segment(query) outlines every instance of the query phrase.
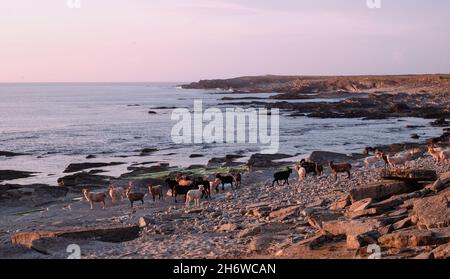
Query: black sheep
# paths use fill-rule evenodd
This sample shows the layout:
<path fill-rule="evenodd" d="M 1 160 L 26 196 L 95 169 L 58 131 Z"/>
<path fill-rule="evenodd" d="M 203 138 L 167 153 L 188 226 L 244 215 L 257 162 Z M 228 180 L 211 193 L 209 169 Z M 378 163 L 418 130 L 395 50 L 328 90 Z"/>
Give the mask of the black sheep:
<path fill-rule="evenodd" d="M 275 173 L 274 175 L 274 179 L 272 185 L 273 187 L 276 181 L 278 186 L 279 184 L 280 186 L 279 182 L 280 180 L 285 182 L 282 184 L 285 185 L 287 183 L 289 186 L 289 177 L 291 173 L 292 175 L 292 169 L 288 168 L 288 170 Z"/>
<path fill-rule="evenodd" d="M 217 174 L 216 177 L 216 178 L 220 179 L 220 180 L 222 184 L 222 191 L 226 190 L 225 189 L 225 184 L 230 184 L 233 189 L 234 177 L 229 175 L 227 176 L 222 176 L 221 174 Z"/>
<path fill-rule="evenodd" d="M 208 180 L 204 180 L 202 177 L 198 177 L 195 183 L 195 185 L 198 189 L 201 184 L 203 187 L 203 189 L 201 198 L 205 197 L 207 199 L 211 199 L 211 194 L 210 183 Z"/>
<path fill-rule="evenodd" d="M 196 189 L 197 187 L 193 184 L 190 186 L 181 186 L 177 184 L 174 188 L 172 193 L 175 199 L 175 203 L 177 203 L 177 196 L 180 195 L 184 195 L 184 203 L 186 200 L 186 196 L 189 191 L 192 190 Z"/>
<path fill-rule="evenodd" d="M 170 188 L 172 195 L 173 198 L 174 196 L 174 189 L 176 185 L 178 185 L 177 181 L 175 180 L 173 180 L 169 178 L 168 177 L 165 181 L 169 188 Z"/>

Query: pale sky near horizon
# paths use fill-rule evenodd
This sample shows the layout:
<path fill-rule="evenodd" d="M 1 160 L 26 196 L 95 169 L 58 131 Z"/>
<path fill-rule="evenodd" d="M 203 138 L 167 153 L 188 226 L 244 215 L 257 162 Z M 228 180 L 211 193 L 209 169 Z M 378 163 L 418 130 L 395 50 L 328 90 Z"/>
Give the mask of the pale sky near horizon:
<path fill-rule="evenodd" d="M 100 81 L 117 82 L 148 81 L 193 81 L 210 78 L 226 78 L 247 75 L 276 74 L 327 75 L 372 74 L 450 73 L 450 0 L 381 0 L 383 6 L 379 9 L 368 9 L 365 0 L 121 0 L 81 0 L 81 8 L 69 9 L 65 0 L 0 0 L 0 82 L 91 82 Z"/>

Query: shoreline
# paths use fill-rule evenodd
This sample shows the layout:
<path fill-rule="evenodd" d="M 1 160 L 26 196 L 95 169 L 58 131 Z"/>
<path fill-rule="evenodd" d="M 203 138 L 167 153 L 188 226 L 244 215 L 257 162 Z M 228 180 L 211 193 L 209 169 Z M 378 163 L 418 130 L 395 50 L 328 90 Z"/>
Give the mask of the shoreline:
<path fill-rule="evenodd" d="M 148 198 L 143 206 L 137 205 L 132 211 L 126 201 L 113 205 L 109 202 L 106 210 L 101 210 L 97 204 L 93 211 L 89 210 L 86 202 L 78 200 L 82 197 L 76 188 L 71 188 L 64 194 L 61 187 L 47 187 L 39 186 L 42 197 L 30 192 L 15 201 L 16 207 L 10 207 L 3 202 L 0 223 L 4 229 L 0 236 L 0 250 L 7 251 L 7 255 L 0 253 L 0 257 L 65 258 L 64 247 L 70 242 L 80 243 L 83 258 L 210 258 L 304 258 L 315 257 L 328 247 L 298 251 L 294 248 L 321 232 L 309 222 L 308 217 L 301 214 L 309 208 L 327 208 L 332 204 L 337 202 L 353 188 L 373 182 L 380 181 L 378 174 L 382 166 L 368 171 L 363 167 L 362 156 L 352 162 L 355 168 L 351 181 L 341 177 L 336 184 L 330 176 L 328 168 L 325 176 L 318 178 L 309 176 L 305 182 L 294 182 L 297 178 L 296 174 L 291 175 L 291 186 L 271 186 L 271 176 L 276 169 L 286 164 L 275 165 L 256 169 L 252 172 L 243 174 L 243 188 L 236 190 L 229 189 L 216 195 L 209 201 L 202 200 L 202 207 L 186 210 L 181 203 L 175 205 L 172 198 L 167 197 L 162 201 L 151 202 Z M 130 241 L 115 243 L 95 240 L 88 237 L 76 240 L 64 237 L 36 240 L 33 249 L 12 245 L 11 238 L 15 233 L 31 231 L 87 230 L 99 228 L 135 228 L 139 227 L 140 234 Z M 413 168 L 430 168 L 436 170 L 439 175 L 448 171 L 449 167 L 436 166 L 430 157 L 422 155 L 408 164 Z M 350 249 L 338 239 L 334 239 L 342 247 L 329 254 L 329 258 L 346 258 L 354 254 L 354 250 Z M 16 206 L 40 197 L 42 204 L 34 207 Z M 189 249 L 192 243 L 198 243 L 201 238 L 204 242 L 194 250 Z M 392 150 L 404 149 L 402 145 L 394 144 Z M 124 177 L 124 182 L 137 177 Z M 408 253 L 403 256 L 401 251 L 398 257 L 410 257 Z M 17 215 L 21 218 L 20 226 L 17 222 Z M 448 147 L 448 135 L 444 137 Z M 146 181 L 158 181 L 147 178 Z M 424 142 L 419 147 L 424 148 Z"/>

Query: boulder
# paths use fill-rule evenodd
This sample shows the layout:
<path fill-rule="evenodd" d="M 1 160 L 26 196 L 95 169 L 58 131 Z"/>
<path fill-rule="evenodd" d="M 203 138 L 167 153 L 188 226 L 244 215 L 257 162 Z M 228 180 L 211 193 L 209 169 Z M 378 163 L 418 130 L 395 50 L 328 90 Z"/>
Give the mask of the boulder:
<path fill-rule="evenodd" d="M 432 253 L 435 259 L 450 259 L 450 243 L 448 243 L 443 245 L 442 245 L 433 250 Z"/>
<path fill-rule="evenodd" d="M 348 156 L 345 154 L 323 151 L 315 151 L 313 152 L 312 152 L 309 158 L 309 161 L 318 163 L 323 165 L 327 165 L 328 161 L 332 161 L 336 163 L 343 162 L 347 162 L 352 160 L 352 157 Z"/>
<path fill-rule="evenodd" d="M 368 245 L 373 244 L 378 244 L 377 239 L 379 238 L 380 234 L 376 231 L 371 231 L 362 234 L 352 235 L 347 235 L 346 240 L 346 244 L 348 249 L 353 249 L 355 250 Z"/>
<path fill-rule="evenodd" d="M 442 195 L 437 195 L 435 196 L 419 199 L 414 202 L 414 207 L 413 211 L 417 219 L 417 225 L 421 228 L 425 228 L 429 229 L 436 228 L 440 228 L 449 226 L 450 222 L 450 210 L 448 205 L 448 201 L 446 197 Z"/>
<path fill-rule="evenodd" d="M 274 219 L 278 221 L 282 221 L 292 216 L 297 215 L 298 215 L 300 210 L 300 206 L 291 206 L 293 207 L 289 207 L 281 209 L 274 211 L 269 214 L 270 219 Z"/>
<path fill-rule="evenodd" d="M 249 250 L 252 252 L 260 252 L 265 250 L 269 247 L 273 240 L 273 236 L 271 235 L 261 235 L 263 236 L 259 236 L 252 239 L 248 246 Z"/>
<path fill-rule="evenodd" d="M 389 234 L 384 235 L 379 238 L 378 241 L 381 246 L 397 248 L 404 248 L 426 246 L 443 244 L 450 241 L 450 232 L 447 227 L 446 230 L 421 230 L 415 229 L 407 230 L 403 230 Z"/>
<path fill-rule="evenodd" d="M 64 173 L 72 173 L 88 169 L 95 168 L 99 168 L 108 166 L 112 166 L 124 164 L 123 162 L 113 162 L 109 163 L 75 163 L 69 164 L 69 165 L 64 171 Z"/>
<path fill-rule="evenodd" d="M 342 235 L 351 235 L 355 236 L 357 235 L 361 235 L 368 232 L 375 231 L 380 227 L 380 222 L 376 220 L 372 219 L 366 220 L 356 220 L 350 221 L 342 220 L 323 222 L 323 231 L 327 233 L 335 236 Z"/>
<path fill-rule="evenodd" d="M 358 211 L 350 211 L 345 213 L 345 216 L 350 219 L 356 219 L 361 217 L 368 216 L 377 215 L 378 213 L 377 209 L 375 208 L 368 208 L 370 209 L 366 209 Z"/>
<path fill-rule="evenodd" d="M 343 213 L 339 211 L 332 211 L 327 209 L 319 208 L 308 208 L 304 210 L 303 215 L 305 215 L 306 219 L 305 219 L 311 226 L 316 228 L 320 230 L 321 228 L 322 230 L 323 223 L 328 221 L 335 220 L 339 219 L 339 218 L 343 217 Z"/>
<path fill-rule="evenodd" d="M 0 170 L 0 182 L 7 180 L 12 180 L 26 178 L 32 177 L 35 173 L 31 172 L 24 171 L 8 170 Z"/>
<path fill-rule="evenodd" d="M 331 204 L 330 206 L 330 210 L 336 210 L 345 209 L 346 207 L 351 205 L 351 199 L 350 195 L 345 195 L 345 196 L 341 198 L 337 201 Z"/>
<path fill-rule="evenodd" d="M 44 231 L 22 232 L 14 233 L 11 237 L 11 242 L 16 245 L 22 245 L 33 249 L 33 241 L 43 238 L 59 238 L 57 237 L 76 239 L 94 239 L 106 242 L 113 242 L 115 243 L 133 240 L 139 236 L 139 227 L 135 225 L 131 226 L 119 226 L 95 228 L 77 229 L 68 229 L 53 231 Z"/>
<path fill-rule="evenodd" d="M 411 217 L 408 217 L 404 219 L 397 222 L 392 225 L 392 229 L 394 230 L 398 230 L 403 229 L 409 227 L 413 225 L 413 222 L 411 221 Z"/>
<path fill-rule="evenodd" d="M 353 203 L 352 204 L 348 210 L 350 212 L 355 212 L 364 210 L 368 208 L 372 203 L 372 198 L 368 198 L 366 199 L 360 200 Z"/>
<path fill-rule="evenodd" d="M 438 192 L 450 186 L 450 171 L 440 175 L 440 176 L 434 183 L 427 187 L 431 190 L 437 192 Z"/>
<path fill-rule="evenodd" d="M 351 189 L 350 192 L 351 198 L 353 202 L 358 201 L 365 199 L 370 198 L 374 200 L 383 200 L 391 197 L 391 196 L 408 192 L 410 190 L 404 182 L 398 181 L 392 181 L 390 182 L 385 182 L 379 183 L 379 182 L 368 184 L 364 186 Z"/>
<path fill-rule="evenodd" d="M 254 227 L 247 228 L 238 233 L 237 238 L 244 238 L 252 236 L 255 236 L 261 233 L 263 230 L 261 225 L 256 225 L 258 226 L 252 226 Z"/>

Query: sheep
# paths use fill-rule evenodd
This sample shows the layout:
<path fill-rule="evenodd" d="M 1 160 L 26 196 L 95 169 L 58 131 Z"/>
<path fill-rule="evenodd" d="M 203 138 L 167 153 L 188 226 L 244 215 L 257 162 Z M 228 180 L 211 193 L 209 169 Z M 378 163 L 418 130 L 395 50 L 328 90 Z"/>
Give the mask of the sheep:
<path fill-rule="evenodd" d="M 403 166 L 407 163 L 406 162 L 410 160 L 411 158 L 411 154 L 409 153 L 406 153 L 402 154 L 398 154 L 395 156 L 387 155 L 387 160 L 390 166 L 394 167 Z"/>
<path fill-rule="evenodd" d="M 328 164 L 331 169 L 335 179 L 336 182 L 337 180 L 338 173 L 347 173 L 349 180 L 351 177 L 351 175 L 350 170 L 352 169 L 352 165 L 349 163 L 334 164 L 334 162 L 333 161 L 329 161 Z"/>
<path fill-rule="evenodd" d="M 279 184 L 280 186 L 279 182 L 280 180 L 284 181 L 283 185 L 285 185 L 287 183 L 288 186 L 289 184 L 289 177 L 292 172 L 292 169 L 289 168 L 285 171 L 278 172 L 274 174 L 274 179 L 272 185 L 273 187 L 276 181 L 278 186 Z"/>
<path fill-rule="evenodd" d="M 298 165 L 296 165 L 295 168 L 296 172 L 297 170 L 298 176 L 298 180 L 299 182 L 303 181 L 306 177 L 307 173 L 305 168 Z"/>
<path fill-rule="evenodd" d="M 240 173 L 238 172 L 234 174 L 233 175 L 235 186 L 236 188 L 240 188 L 241 187 L 242 177 Z"/>
<path fill-rule="evenodd" d="M 219 193 L 219 186 L 221 183 L 220 179 L 216 178 L 215 180 L 210 182 L 210 189 L 215 189 L 216 193 Z"/>
<path fill-rule="evenodd" d="M 376 150 L 375 148 L 371 147 L 365 147 L 363 151 L 363 154 L 368 155 L 372 152 L 375 152 Z"/>
<path fill-rule="evenodd" d="M 154 202 L 156 201 L 156 196 L 158 196 L 158 199 L 164 199 L 163 191 L 163 187 L 160 185 L 155 186 L 153 185 L 148 185 L 147 187 L 149 191 L 149 194 L 151 194 Z"/>
<path fill-rule="evenodd" d="M 206 199 L 211 198 L 211 188 L 210 183 L 208 180 L 204 180 L 203 177 L 198 177 L 195 183 L 195 186 L 198 187 L 202 186 L 203 188 L 202 194 L 201 198 L 205 197 Z"/>
<path fill-rule="evenodd" d="M 189 185 L 183 185 L 177 184 L 173 189 L 173 195 L 175 199 L 175 203 L 177 203 L 177 196 L 180 195 L 184 195 L 184 201 L 186 201 L 186 194 L 191 190 L 195 189 L 195 185 L 194 185 L 192 181 L 191 182 Z M 183 184 L 187 184 L 185 181 Z"/>
<path fill-rule="evenodd" d="M 93 204 L 94 202 L 98 202 L 102 203 L 102 209 L 105 209 L 106 207 L 106 203 L 105 201 L 107 197 L 107 194 L 103 192 L 95 193 L 90 192 L 90 190 L 88 189 L 83 189 L 82 191 L 85 198 L 90 203 L 90 207 L 91 211 L 93 208 Z"/>
<path fill-rule="evenodd" d="M 445 150 L 440 153 L 440 158 L 443 163 L 449 163 L 450 159 L 450 150 Z"/>
<path fill-rule="evenodd" d="M 169 188 L 170 188 L 172 195 L 173 198 L 174 196 L 174 189 L 177 184 L 178 186 L 178 182 L 175 180 L 169 178 L 168 177 L 165 181 Z"/>
<path fill-rule="evenodd" d="M 300 162 L 299 166 L 305 168 L 306 172 L 306 174 L 311 173 L 312 173 L 315 175 L 321 176 L 323 173 L 323 169 L 322 165 L 319 164 L 314 162 L 308 162 L 304 159 L 303 158 Z"/>
<path fill-rule="evenodd" d="M 113 204 L 114 204 L 119 198 L 122 202 L 124 198 L 124 192 L 125 192 L 124 188 L 120 187 L 115 187 L 111 184 L 108 188 L 108 193 L 111 199 Z"/>
<path fill-rule="evenodd" d="M 132 209 L 135 201 L 141 201 L 142 205 L 144 204 L 144 200 L 145 194 L 143 193 L 131 193 L 132 187 L 127 187 L 125 190 L 125 194 L 128 199 L 129 199 L 131 206 Z M 131 183 L 128 185 L 132 185 Z"/>
<path fill-rule="evenodd" d="M 428 146 L 428 154 L 430 154 L 433 158 L 436 163 L 439 163 L 441 159 L 441 152 L 443 151 L 440 151 L 431 146 Z"/>
<path fill-rule="evenodd" d="M 365 167 L 368 168 L 372 165 L 376 164 L 381 158 L 382 160 L 382 155 L 381 153 L 377 151 L 375 154 L 375 156 L 371 156 L 364 159 Z"/>
<path fill-rule="evenodd" d="M 216 178 L 220 179 L 222 186 L 222 191 L 226 190 L 225 189 L 225 184 L 231 184 L 231 188 L 233 188 L 234 178 L 234 177 L 229 175 L 227 176 L 222 176 L 221 174 L 217 174 L 216 177 Z"/>
<path fill-rule="evenodd" d="M 204 188 L 202 184 L 201 186 L 200 184 L 199 189 L 193 189 L 188 191 L 186 195 L 186 198 L 185 205 L 188 209 L 191 201 L 194 201 L 195 206 L 198 207 L 200 206 L 200 200 L 203 194 Z"/>

